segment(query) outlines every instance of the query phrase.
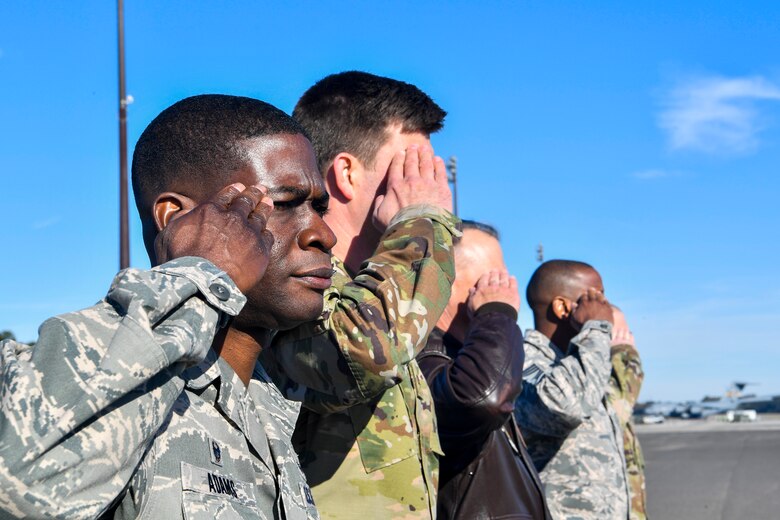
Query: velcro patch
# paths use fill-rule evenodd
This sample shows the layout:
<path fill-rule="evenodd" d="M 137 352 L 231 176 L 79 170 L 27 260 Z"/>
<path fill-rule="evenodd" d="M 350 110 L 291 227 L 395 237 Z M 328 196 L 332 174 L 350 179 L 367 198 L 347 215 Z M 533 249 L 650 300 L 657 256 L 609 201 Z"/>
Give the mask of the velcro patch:
<path fill-rule="evenodd" d="M 252 484 L 238 480 L 226 475 L 194 466 L 185 462 L 181 462 L 182 491 L 191 491 L 230 499 L 251 507 L 256 507 Z"/>

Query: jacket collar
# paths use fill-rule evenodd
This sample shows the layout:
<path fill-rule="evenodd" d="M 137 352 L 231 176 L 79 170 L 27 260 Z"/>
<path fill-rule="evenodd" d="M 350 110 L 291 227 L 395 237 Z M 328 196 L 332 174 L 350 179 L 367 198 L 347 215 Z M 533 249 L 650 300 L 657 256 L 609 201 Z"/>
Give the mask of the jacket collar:
<path fill-rule="evenodd" d="M 556 359 L 562 357 L 563 353 L 560 348 L 553 343 L 550 339 L 540 332 L 534 329 L 527 329 L 524 338 L 524 342 L 532 345 L 549 357 L 551 359 Z"/>

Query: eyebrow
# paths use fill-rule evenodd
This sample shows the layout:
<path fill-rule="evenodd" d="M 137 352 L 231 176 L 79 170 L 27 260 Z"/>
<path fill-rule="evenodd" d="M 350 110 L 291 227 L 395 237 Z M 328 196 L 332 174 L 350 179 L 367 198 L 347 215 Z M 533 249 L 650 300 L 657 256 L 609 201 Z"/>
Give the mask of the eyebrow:
<path fill-rule="evenodd" d="M 305 199 L 309 198 L 310 194 L 309 190 L 296 186 L 280 186 L 269 189 L 269 196 L 285 194 L 291 194 L 296 199 Z M 330 196 L 326 191 L 322 195 L 313 197 L 312 198 L 314 203 L 326 204 L 329 202 Z"/>
<path fill-rule="evenodd" d="M 309 191 L 303 188 L 295 186 L 280 186 L 280 187 L 269 188 L 269 195 L 291 194 L 296 198 L 308 198 L 309 194 Z"/>

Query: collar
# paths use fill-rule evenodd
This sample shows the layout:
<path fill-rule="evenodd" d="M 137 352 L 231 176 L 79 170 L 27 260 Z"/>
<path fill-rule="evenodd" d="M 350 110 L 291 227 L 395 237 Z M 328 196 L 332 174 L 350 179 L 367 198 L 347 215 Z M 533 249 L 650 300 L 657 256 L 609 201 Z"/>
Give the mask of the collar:
<path fill-rule="evenodd" d="M 184 371 L 182 377 L 186 382 L 186 387 L 193 390 L 201 390 L 212 384 L 216 379 L 220 378 L 222 372 L 220 368 L 219 358 L 215 351 L 210 348 L 205 359 L 199 364 Z"/>
<path fill-rule="evenodd" d="M 524 338 L 524 342 L 530 344 L 551 355 L 552 358 L 562 357 L 563 353 L 558 346 L 553 343 L 549 338 L 540 332 L 534 329 L 527 329 Z"/>

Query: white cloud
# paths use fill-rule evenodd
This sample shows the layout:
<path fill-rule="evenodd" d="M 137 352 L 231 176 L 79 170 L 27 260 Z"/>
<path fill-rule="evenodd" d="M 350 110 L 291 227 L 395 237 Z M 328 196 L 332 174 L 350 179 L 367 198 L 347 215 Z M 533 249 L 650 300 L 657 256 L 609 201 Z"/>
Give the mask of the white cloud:
<path fill-rule="evenodd" d="M 61 220 L 61 216 L 54 216 L 44 220 L 38 221 L 32 224 L 32 229 L 39 230 L 47 228 L 52 226 L 56 224 Z"/>
<path fill-rule="evenodd" d="M 652 180 L 670 177 L 675 177 L 681 175 L 681 172 L 668 170 L 658 169 L 649 169 L 634 172 L 630 175 L 634 178 L 640 180 Z"/>
<path fill-rule="evenodd" d="M 668 94 L 664 108 L 659 117 L 659 125 L 667 131 L 671 147 L 678 150 L 689 149 L 712 153 L 732 154 L 753 151 L 758 145 L 758 133 L 762 128 L 757 105 L 759 101 L 780 101 L 780 86 L 759 76 L 736 78 L 712 77 L 698 78 L 681 83 Z"/>

